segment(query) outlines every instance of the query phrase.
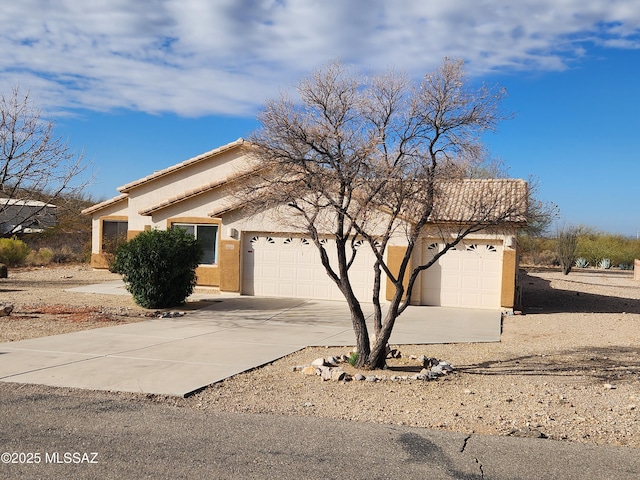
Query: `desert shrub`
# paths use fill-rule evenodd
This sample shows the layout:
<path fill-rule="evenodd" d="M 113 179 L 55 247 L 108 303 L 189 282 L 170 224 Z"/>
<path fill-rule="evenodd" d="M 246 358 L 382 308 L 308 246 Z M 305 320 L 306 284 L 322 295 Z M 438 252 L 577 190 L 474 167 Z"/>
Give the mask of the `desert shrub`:
<path fill-rule="evenodd" d="M 83 261 L 83 255 L 75 249 L 68 246 L 64 245 L 60 247 L 53 250 L 53 254 L 52 261 L 55 263 L 78 263 Z"/>
<path fill-rule="evenodd" d="M 351 353 L 349 357 L 348 362 L 351 366 L 355 366 L 357 362 L 358 358 L 358 352 L 354 352 L 356 351 L 352 352 Z"/>
<path fill-rule="evenodd" d="M 607 258 L 602 258 L 598 263 L 598 268 L 603 269 L 610 269 L 611 267 L 611 260 Z"/>
<path fill-rule="evenodd" d="M 578 257 L 575 262 L 575 266 L 578 268 L 587 268 L 589 267 L 589 263 L 586 258 L 582 257 Z"/>
<path fill-rule="evenodd" d="M 53 252 L 52 263 L 87 263 L 90 259 L 90 255 L 91 235 L 90 231 L 63 231 L 56 226 L 39 233 L 24 235 L 20 238 L 33 250 L 38 251 L 43 248 L 47 248 Z"/>
<path fill-rule="evenodd" d="M 632 239 L 619 235 L 615 235 L 596 232 L 591 232 L 579 237 L 577 248 L 577 255 L 586 258 L 593 265 L 597 265 L 604 259 L 609 259 L 612 265 L 627 264 L 633 264 L 633 259 L 640 255 L 640 242 L 636 239 Z"/>
<path fill-rule="evenodd" d="M 524 234 L 518 236 L 518 249 L 522 265 L 542 265 L 546 266 L 557 265 L 556 238 L 534 237 Z"/>
<path fill-rule="evenodd" d="M 180 229 L 170 229 L 168 230 L 151 230 L 143 232 L 117 248 L 112 266 L 113 271 L 122 275 L 127 289 L 133 296 L 136 303 L 146 308 L 165 308 L 183 304 L 188 296 L 192 293 L 196 283 L 195 271 L 203 254 L 202 247 L 195 237 Z"/>
<path fill-rule="evenodd" d="M 28 245 L 22 241 L 15 238 L 0 238 L 0 263 L 3 263 L 9 266 L 16 266 L 23 263 L 31 251 Z"/>
<path fill-rule="evenodd" d="M 600 266 L 603 260 L 609 259 L 611 268 L 616 267 L 626 269 L 633 264 L 633 260 L 640 257 L 640 239 L 605 233 L 600 232 L 590 227 L 580 226 L 561 229 L 555 238 L 541 237 L 534 237 L 524 234 L 518 235 L 518 243 L 521 263 L 525 265 L 560 265 L 560 254 L 563 247 L 559 242 L 569 240 L 559 234 L 577 233 L 577 242 L 574 254 L 576 259 L 582 258 L 587 265 Z M 608 264 L 605 260 L 601 267 Z M 585 267 L 574 263 L 574 266 Z M 571 245 L 565 245 L 564 247 L 571 247 Z"/>
<path fill-rule="evenodd" d="M 54 256 L 54 252 L 48 248 L 44 247 L 37 250 L 31 250 L 25 261 L 26 264 L 32 266 L 40 266 L 49 265 L 52 261 Z"/>

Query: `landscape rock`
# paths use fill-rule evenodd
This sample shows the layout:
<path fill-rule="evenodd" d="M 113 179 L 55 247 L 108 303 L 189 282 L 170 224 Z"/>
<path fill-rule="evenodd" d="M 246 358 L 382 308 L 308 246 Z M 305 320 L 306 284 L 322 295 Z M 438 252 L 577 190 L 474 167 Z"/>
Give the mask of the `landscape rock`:
<path fill-rule="evenodd" d="M 392 358 L 401 358 L 402 356 L 401 352 L 400 352 L 399 348 L 395 347 L 396 348 L 391 348 L 390 352 L 388 356 Z"/>
<path fill-rule="evenodd" d="M 419 378 L 422 380 L 427 380 L 436 379 L 438 376 L 438 374 L 428 369 L 422 369 L 419 375 L 425 378 Z"/>
<path fill-rule="evenodd" d="M 362 374 L 358 373 L 353 376 L 354 380 L 359 381 L 363 381 L 367 378 Z"/>
<path fill-rule="evenodd" d="M 539 430 L 534 428 L 527 427 L 523 429 L 515 429 L 509 432 L 509 436 L 529 438 L 536 438 L 545 439 L 549 437 Z"/>
<path fill-rule="evenodd" d="M 14 308 L 14 304 L 5 303 L 4 304 L 0 304 L 0 316 L 6 316 L 10 315 Z"/>
<path fill-rule="evenodd" d="M 339 361 L 338 360 L 336 357 L 330 356 L 328 357 L 327 357 L 326 361 L 325 361 L 327 365 L 334 367 L 338 366 Z"/>
<path fill-rule="evenodd" d="M 323 381 L 327 381 L 332 380 L 332 368 L 325 366 L 321 367 L 320 368 L 320 375 Z"/>
<path fill-rule="evenodd" d="M 436 358 L 432 357 L 428 357 L 424 355 L 420 355 L 417 359 L 422 365 L 425 368 L 431 368 L 435 366 L 440 364 L 440 360 Z"/>
<path fill-rule="evenodd" d="M 453 372 L 455 369 L 455 367 L 448 362 L 444 361 L 440 361 L 438 365 L 442 368 L 443 371 L 447 373 L 449 372 Z"/>
<path fill-rule="evenodd" d="M 152 315 L 154 316 L 162 319 L 169 318 L 174 318 L 181 317 L 185 315 L 185 312 L 173 311 L 166 311 L 164 312 L 156 312 Z"/>
<path fill-rule="evenodd" d="M 311 363 L 312 366 L 320 367 L 325 366 L 325 359 L 323 358 L 315 358 Z"/>
<path fill-rule="evenodd" d="M 306 375 L 317 375 L 316 367 L 310 366 L 305 366 L 300 372 Z"/>

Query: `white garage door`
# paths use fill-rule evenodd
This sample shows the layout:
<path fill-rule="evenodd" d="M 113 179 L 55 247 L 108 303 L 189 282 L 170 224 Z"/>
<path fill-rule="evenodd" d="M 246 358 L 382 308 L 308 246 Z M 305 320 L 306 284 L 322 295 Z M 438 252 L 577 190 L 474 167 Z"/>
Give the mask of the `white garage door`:
<path fill-rule="evenodd" d="M 433 305 L 455 307 L 482 308 L 500 308 L 501 298 L 502 268 L 503 247 L 500 243 L 495 243 L 469 241 L 457 245 L 454 249 L 450 250 L 441 257 L 438 262 L 422 273 L 421 284 L 421 303 L 425 305 Z M 440 251 L 443 247 L 442 243 L 426 241 L 423 246 L 423 262 L 431 259 L 436 252 Z"/>
<path fill-rule="evenodd" d="M 339 300 L 345 299 L 335 284 L 328 276 L 320 260 L 319 252 L 311 240 L 307 238 L 279 236 L 271 234 L 251 233 L 243 236 L 243 259 L 242 294 L 255 295 Z M 361 244 L 349 274 L 356 297 L 362 301 L 371 301 L 374 276 L 373 267 L 376 259 L 367 244 Z M 334 240 L 323 240 L 333 267 L 337 266 Z"/>

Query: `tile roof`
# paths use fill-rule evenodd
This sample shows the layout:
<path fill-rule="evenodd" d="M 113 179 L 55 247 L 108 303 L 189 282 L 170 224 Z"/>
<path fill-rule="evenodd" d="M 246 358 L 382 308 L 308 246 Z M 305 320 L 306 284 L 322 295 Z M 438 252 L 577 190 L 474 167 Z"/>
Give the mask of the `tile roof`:
<path fill-rule="evenodd" d="M 235 203 L 224 206 L 219 206 L 211 212 L 207 215 L 213 218 L 218 218 L 225 214 L 242 208 L 244 204 L 240 203 Z"/>
<path fill-rule="evenodd" d="M 86 208 L 81 211 L 81 214 L 88 215 L 114 204 L 115 204 L 128 198 L 128 194 L 122 194 L 105 201 L 101 202 L 90 207 Z"/>
<path fill-rule="evenodd" d="M 176 171 L 198 163 L 213 156 L 237 147 L 243 145 L 245 142 L 244 138 L 240 138 L 235 141 L 222 146 L 177 164 L 156 172 L 150 175 L 127 184 L 118 188 L 117 190 L 123 193 L 125 193 L 141 185 L 156 179 L 170 174 Z"/>
<path fill-rule="evenodd" d="M 457 182 L 446 182 L 439 185 L 436 192 L 436 200 L 434 208 L 428 223 L 466 222 L 470 221 L 483 223 L 504 222 L 525 223 L 526 219 L 528 203 L 528 185 L 525 180 L 517 179 L 467 179 Z"/>
<path fill-rule="evenodd" d="M 437 198 L 434 209 L 429 219 L 430 224 L 462 223 L 477 222 L 482 224 L 499 223 L 515 223 L 522 224 L 526 223 L 526 219 L 528 200 L 528 185 L 525 180 L 517 179 L 465 179 L 460 181 L 441 183 L 437 190 Z M 243 207 L 243 203 L 236 202 L 225 206 L 220 206 L 208 214 L 212 217 L 218 217 Z"/>

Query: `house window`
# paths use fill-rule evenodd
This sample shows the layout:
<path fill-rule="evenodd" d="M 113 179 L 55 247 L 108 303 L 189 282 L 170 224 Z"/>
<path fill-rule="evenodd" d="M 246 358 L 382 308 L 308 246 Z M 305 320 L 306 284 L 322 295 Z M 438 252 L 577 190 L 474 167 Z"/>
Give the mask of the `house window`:
<path fill-rule="evenodd" d="M 201 262 L 201 264 L 217 264 L 217 251 L 218 225 L 212 224 L 188 224 L 178 223 L 172 225 L 172 228 L 180 228 L 184 230 L 188 233 L 195 236 L 195 238 L 199 240 L 204 252 Z"/>
<path fill-rule="evenodd" d="M 102 251 L 112 253 L 119 244 L 126 242 L 127 239 L 128 221 L 121 221 L 103 220 L 102 227 Z"/>

